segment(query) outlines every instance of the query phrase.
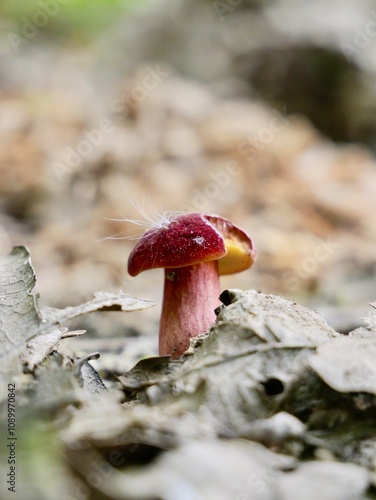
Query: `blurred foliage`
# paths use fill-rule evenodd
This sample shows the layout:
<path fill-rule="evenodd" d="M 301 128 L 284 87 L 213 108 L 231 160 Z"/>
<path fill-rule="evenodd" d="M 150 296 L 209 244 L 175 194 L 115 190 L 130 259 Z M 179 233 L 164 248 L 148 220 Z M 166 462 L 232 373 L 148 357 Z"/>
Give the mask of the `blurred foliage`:
<path fill-rule="evenodd" d="M 91 40 L 98 32 L 104 30 L 121 15 L 137 4 L 132 0 L 19 0 L 15 2 L 11 0 L 2 0 L 0 4 L 0 16 L 3 21 L 8 21 L 14 24 L 15 30 L 21 33 L 25 29 L 31 29 L 29 25 L 38 27 L 38 35 L 43 34 L 47 36 L 69 41 L 84 42 Z"/>

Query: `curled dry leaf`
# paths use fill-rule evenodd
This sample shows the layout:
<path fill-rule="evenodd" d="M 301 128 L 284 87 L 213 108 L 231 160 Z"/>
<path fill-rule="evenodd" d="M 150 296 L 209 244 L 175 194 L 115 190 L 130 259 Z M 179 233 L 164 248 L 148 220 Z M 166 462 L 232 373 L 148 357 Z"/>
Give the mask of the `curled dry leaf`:
<path fill-rule="evenodd" d="M 25 349 L 21 352 L 20 357 L 22 363 L 25 371 L 31 371 L 51 353 L 61 339 L 68 338 L 84 334 L 86 330 L 72 331 L 68 331 L 68 328 L 58 328 L 46 334 L 35 336 L 26 343 Z"/>
<path fill-rule="evenodd" d="M 68 332 L 66 328 L 57 328 L 69 320 L 79 315 L 96 311 L 111 310 L 125 311 L 129 312 L 153 306 L 153 302 L 136 298 L 122 292 L 117 293 L 98 292 L 94 294 L 94 299 L 84 304 L 74 307 L 68 307 L 63 310 L 39 306 L 37 296 L 31 293 L 35 285 L 36 277 L 31 262 L 29 250 L 24 246 L 17 246 L 7 255 L 0 258 L 0 378 L 5 379 L 21 374 L 22 370 L 31 371 L 44 359 L 51 353 L 61 339 L 81 334 L 81 331 L 73 332 Z M 5 383 L 0 385 L 3 392 L 0 396 L 0 400 L 5 397 Z"/>
<path fill-rule="evenodd" d="M 95 360 L 100 357 L 100 353 L 94 353 L 89 355 L 88 355 L 75 362 L 75 367 L 78 372 L 78 376 L 79 382 L 86 392 L 93 395 L 97 395 L 101 394 L 106 391 L 106 387 L 102 381 L 98 373 L 94 368 L 88 361 L 93 359 Z"/>
<path fill-rule="evenodd" d="M 345 336 L 336 339 L 329 343 L 318 347 L 317 354 L 311 357 L 309 361 L 310 365 L 325 382 L 327 384 L 337 391 L 344 392 L 366 392 L 376 395 L 376 337 L 371 337 L 365 338 L 352 336 L 350 337 Z"/>
<path fill-rule="evenodd" d="M 42 306 L 40 312 L 41 312 L 42 322 L 47 322 L 50 324 L 63 324 L 69 320 L 81 315 L 93 312 L 104 311 L 117 311 L 130 312 L 145 309 L 156 305 L 152 301 L 145 299 L 140 299 L 132 296 L 121 291 L 118 293 L 103 292 L 94 292 L 94 299 L 91 300 L 78 306 L 69 306 L 63 309 L 59 309 Z"/>
<path fill-rule="evenodd" d="M 68 328 L 54 328 L 56 329 L 44 335 L 37 335 L 28 341 L 25 348 L 20 354 L 20 358 L 25 370 L 30 371 L 34 369 L 41 361 L 51 353 L 61 339 L 64 333 L 68 332 Z"/>

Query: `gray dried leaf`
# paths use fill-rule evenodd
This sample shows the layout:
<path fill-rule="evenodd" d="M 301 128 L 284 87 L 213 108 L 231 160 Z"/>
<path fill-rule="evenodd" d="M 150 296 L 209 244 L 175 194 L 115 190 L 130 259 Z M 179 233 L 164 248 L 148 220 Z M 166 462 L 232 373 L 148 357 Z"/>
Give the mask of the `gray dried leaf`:
<path fill-rule="evenodd" d="M 78 371 L 78 377 L 80 385 L 84 388 L 84 390 L 93 395 L 98 395 L 103 393 L 107 389 L 103 382 L 98 373 L 95 369 L 88 361 L 94 359 L 98 359 L 101 355 L 98 353 L 93 353 L 75 362 L 75 366 Z"/>
<path fill-rule="evenodd" d="M 364 317 L 362 319 L 366 325 L 365 327 L 360 327 L 350 332 L 349 335 L 351 337 L 356 337 L 358 338 L 363 337 L 367 338 L 374 337 L 376 334 L 376 315 L 375 313 L 371 313 Z M 374 308 L 376 308 L 376 303 L 370 303 L 370 305 Z"/>
<path fill-rule="evenodd" d="M 368 330 L 374 332 L 372 333 L 376 334 L 376 314 L 374 313 L 372 313 L 362 319 L 365 321 Z M 374 303 L 370 303 L 371 306 L 375 309 L 376 309 L 376 302 Z"/>
<path fill-rule="evenodd" d="M 35 273 L 32 267 L 28 250 L 21 245 L 13 248 L 9 255 L 0 258 L 0 402 L 6 398 L 6 380 L 13 375 L 20 375 L 22 371 L 19 355 L 28 340 L 38 333 L 38 329 L 40 322 L 38 311 L 37 297 L 30 293 L 35 284 Z"/>
<path fill-rule="evenodd" d="M 130 312 L 145 309 L 153 306 L 156 304 L 149 300 L 143 299 L 139 299 L 121 291 L 119 293 L 101 292 L 94 292 L 94 299 L 78 306 L 70 306 L 63 309 L 59 309 L 43 306 L 40 310 L 43 323 L 56 324 L 61 324 L 65 323 L 69 320 L 81 315 L 93 312 L 102 311 L 117 311 Z"/>
<path fill-rule="evenodd" d="M 152 446 L 165 449 L 177 446 L 187 439 L 216 438 L 216 432 L 209 419 L 203 419 L 199 413 L 199 408 L 202 402 L 202 393 L 198 392 L 187 396 L 181 395 L 160 405 L 153 406 L 146 401 L 142 405 L 140 402 L 124 403 L 121 407 L 118 401 L 110 401 L 106 396 L 111 396 L 112 391 L 107 391 L 100 395 L 95 408 L 87 408 L 76 413 L 70 420 L 69 425 L 64 432 L 64 440 L 69 447 L 73 442 L 77 445 L 90 441 L 94 441 L 98 447 L 111 445 L 116 446 Z"/>
<path fill-rule="evenodd" d="M 301 498 L 305 500 L 315 500 L 319 499 L 332 500 L 355 500 L 365 498 L 365 494 L 370 482 L 369 474 L 366 469 L 355 464 L 324 461 L 310 462 L 304 463 L 294 471 L 281 475 L 277 479 L 277 486 L 281 500 L 289 500 L 293 498 Z"/>
<path fill-rule="evenodd" d="M 369 336 L 368 338 L 361 335 L 357 338 L 354 334 L 350 337 L 344 336 L 334 339 L 330 342 L 318 347 L 316 355 L 312 356 L 309 360 L 310 365 L 323 380 L 331 387 L 337 391 L 344 392 L 364 392 L 376 394 L 376 337 Z"/>
<path fill-rule="evenodd" d="M 256 420 L 247 424 L 240 434 L 240 436 L 249 439 L 254 440 L 269 446 L 281 443 L 286 440 L 302 436 L 306 429 L 306 426 L 297 418 L 286 412 L 282 411 L 269 418 Z"/>
<path fill-rule="evenodd" d="M 23 246 L 15 246 L 9 255 L 0 258 L 0 356 L 3 357 L 7 354 L 24 346 L 25 342 L 38 333 L 38 328 L 40 324 L 40 319 L 38 311 L 37 297 L 30 293 L 34 286 L 36 280 L 34 270 L 31 264 L 30 255 L 28 249 Z"/>
<path fill-rule="evenodd" d="M 106 475 L 98 486 L 99 491 L 109 497 L 120 500 L 146 500 L 152 498 L 162 498 L 167 500 L 184 499 L 214 500 L 243 499 L 268 500 L 275 497 L 277 480 L 283 473 L 283 469 L 292 467 L 295 462 L 291 457 L 271 452 L 259 444 L 240 440 L 227 441 L 203 439 L 184 443 L 175 449 L 162 453 L 149 465 L 122 471 L 114 468 Z M 88 476 L 94 456 L 83 465 L 81 470 Z M 102 467 L 110 468 L 108 463 L 103 463 Z"/>
<path fill-rule="evenodd" d="M 78 401 L 80 388 L 72 366 L 72 360 L 68 359 L 55 350 L 48 358 L 47 362 L 40 365 L 39 366 L 35 377 L 28 387 L 28 400 L 33 409 L 36 414 L 44 409 L 55 412 L 63 408 L 68 404 Z"/>
<path fill-rule="evenodd" d="M 163 378 L 166 378 L 173 370 L 174 366 L 178 365 L 180 362 L 173 362 L 170 360 L 170 356 L 160 356 L 158 357 L 152 357 L 141 360 L 128 372 L 119 378 L 120 383 L 125 390 L 130 391 L 139 390 L 161 382 Z"/>
<path fill-rule="evenodd" d="M 136 298 L 122 292 L 118 294 L 103 292 L 97 292 L 92 300 L 79 306 L 66 308 L 62 310 L 44 307 L 40 308 L 36 296 L 31 293 L 36 281 L 35 273 L 31 263 L 29 250 L 23 246 L 17 246 L 7 255 L 0 259 L 0 378 L 22 374 L 22 364 L 27 371 L 33 370 L 53 350 L 57 343 L 68 333 L 58 328 L 61 324 L 79 315 L 95 311 L 111 310 L 132 311 L 150 307 L 155 304 L 150 301 Z M 6 384 L 0 383 L 0 401 L 5 397 Z"/>
<path fill-rule="evenodd" d="M 316 346 L 320 343 L 339 335 L 334 329 L 329 326 L 322 315 L 312 310 L 293 302 L 274 295 L 266 295 L 254 290 L 245 291 L 233 289 L 222 293 L 221 298 L 225 297 L 227 306 L 220 311 L 217 321 L 221 323 L 227 322 L 253 332 L 253 336 L 259 337 L 260 341 L 290 343 Z"/>
<path fill-rule="evenodd" d="M 51 353 L 54 348 L 61 339 L 63 334 L 68 331 L 68 328 L 62 328 L 60 329 L 55 329 L 47 334 L 35 336 L 26 343 L 26 346 L 20 355 L 21 361 L 27 371 L 33 370 L 35 366 L 41 362 L 47 355 Z"/>
<path fill-rule="evenodd" d="M 51 353 L 61 339 L 67 338 L 85 333 L 85 330 L 73 331 L 68 331 L 68 328 L 58 328 L 46 334 L 35 336 L 26 343 L 26 346 L 19 356 L 24 367 L 24 371 L 31 371 Z"/>
<path fill-rule="evenodd" d="M 91 312 L 107 310 L 132 311 L 154 306 L 153 302 L 142 299 L 138 299 L 122 292 L 118 293 L 96 292 L 93 300 L 75 307 L 68 307 L 63 310 L 45 307 L 38 307 L 37 296 L 30 294 L 36 283 L 35 273 L 31 263 L 30 254 L 27 248 L 23 246 L 16 246 L 7 256 L 0 258 L 0 357 L 4 357 L 9 353 L 25 348 L 25 342 L 37 335 L 50 335 L 51 342 L 60 335 L 55 327 L 79 315 Z M 35 350 L 41 339 L 34 342 L 33 350 Z M 46 340 L 46 345 L 50 342 Z"/>

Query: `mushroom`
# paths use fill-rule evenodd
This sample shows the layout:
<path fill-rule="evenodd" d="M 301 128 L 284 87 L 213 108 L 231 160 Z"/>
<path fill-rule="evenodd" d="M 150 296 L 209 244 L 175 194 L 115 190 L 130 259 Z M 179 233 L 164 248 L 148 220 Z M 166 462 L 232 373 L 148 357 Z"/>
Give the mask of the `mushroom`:
<path fill-rule="evenodd" d="M 216 317 L 214 311 L 219 304 L 220 287 L 219 276 L 239 272 L 248 268 L 253 264 L 256 254 L 251 241 L 247 234 L 226 219 L 218 216 L 195 213 L 188 213 L 174 217 L 171 221 L 164 221 L 160 227 L 149 230 L 140 239 L 129 256 L 128 265 L 128 272 L 133 277 L 146 270 L 154 268 L 164 268 L 165 276 L 163 302 L 159 333 L 159 354 L 170 355 L 172 359 L 178 358 L 189 347 L 190 339 L 207 330 L 214 322 Z"/>

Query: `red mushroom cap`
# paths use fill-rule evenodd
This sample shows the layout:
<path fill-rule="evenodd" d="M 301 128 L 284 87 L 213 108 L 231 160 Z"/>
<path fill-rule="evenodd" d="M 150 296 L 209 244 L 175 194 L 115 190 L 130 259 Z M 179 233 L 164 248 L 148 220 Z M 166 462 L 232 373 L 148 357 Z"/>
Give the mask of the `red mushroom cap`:
<path fill-rule="evenodd" d="M 143 271 L 154 268 L 175 268 L 188 266 L 213 260 L 219 260 L 219 274 L 229 274 L 241 271 L 251 266 L 255 259 L 255 253 L 250 238 L 240 229 L 235 226 L 228 220 L 218 216 L 193 213 L 188 213 L 176 217 L 167 225 L 147 231 L 138 242 L 131 253 L 128 262 L 128 273 L 134 277 Z"/>

